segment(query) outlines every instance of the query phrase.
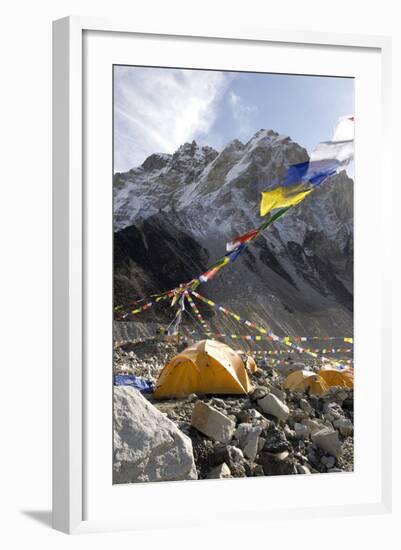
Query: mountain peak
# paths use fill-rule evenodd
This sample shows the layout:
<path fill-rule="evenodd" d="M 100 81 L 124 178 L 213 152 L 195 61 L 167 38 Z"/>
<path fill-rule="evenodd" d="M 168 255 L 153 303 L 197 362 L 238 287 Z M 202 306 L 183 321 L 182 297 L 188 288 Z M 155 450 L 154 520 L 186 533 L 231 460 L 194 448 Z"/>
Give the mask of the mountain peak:
<path fill-rule="evenodd" d="M 180 146 L 174 154 L 172 158 L 179 156 L 184 156 L 197 157 L 206 155 L 212 152 L 218 154 L 212 147 L 206 146 L 202 146 L 198 145 L 194 139 L 191 143 L 186 142 Z"/>
<path fill-rule="evenodd" d="M 203 168 L 217 157 L 218 153 L 216 150 L 208 146 L 199 146 L 194 139 L 191 143 L 187 142 L 181 145 L 173 155 L 171 165 L 173 169 L 181 172 L 195 169 L 198 171 Z"/>
<path fill-rule="evenodd" d="M 245 146 L 241 141 L 237 139 L 233 139 L 224 147 L 223 151 L 235 151 L 242 150 L 246 147 Z"/>
<path fill-rule="evenodd" d="M 260 144 L 272 145 L 284 142 L 292 142 L 291 138 L 287 135 L 280 134 L 271 129 L 259 129 L 254 135 L 247 143 L 246 146 L 249 147 L 249 146 L 253 147 Z"/>
<path fill-rule="evenodd" d="M 146 170 L 159 170 L 163 168 L 171 161 L 172 155 L 163 153 L 155 153 L 147 157 L 143 163 L 142 168 Z"/>

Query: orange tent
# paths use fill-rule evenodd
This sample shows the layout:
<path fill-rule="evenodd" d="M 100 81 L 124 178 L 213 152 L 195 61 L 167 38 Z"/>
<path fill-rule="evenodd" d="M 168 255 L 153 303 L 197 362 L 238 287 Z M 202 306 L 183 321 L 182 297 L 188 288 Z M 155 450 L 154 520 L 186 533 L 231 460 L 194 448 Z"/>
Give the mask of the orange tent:
<path fill-rule="evenodd" d="M 239 354 L 223 343 L 212 340 L 204 340 L 196 343 L 187 348 L 173 358 L 162 370 L 157 381 L 154 394 L 156 398 L 188 395 L 192 393 L 221 394 L 247 394 L 251 388 L 244 364 Z"/>
<path fill-rule="evenodd" d="M 284 381 L 283 384 L 284 389 L 288 389 L 292 391 L 305 391 L 309 390 L 310 394 L 320 395 L 324 393 L 328 390 L 328 386 L 323 378 L 317 374 L 309 371 L 303 370 L 297 370 L 288 375 Z"/>
<path fill-rule="evenodd" d="M 329 387 L 341 387 L 354 388 L 354 382 L 353 369 L 348 369 L 340 370 L 333 368 L 323 367 L 325 368 L 320 369 L 318 373 L 325 381 Z"/>

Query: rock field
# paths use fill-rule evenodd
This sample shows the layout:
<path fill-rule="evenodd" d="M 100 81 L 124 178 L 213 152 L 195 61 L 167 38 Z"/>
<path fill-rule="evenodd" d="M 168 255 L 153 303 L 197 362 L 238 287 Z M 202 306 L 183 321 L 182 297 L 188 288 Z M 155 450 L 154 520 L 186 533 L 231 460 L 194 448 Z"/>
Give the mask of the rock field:
<path fill-rule="evenodd" d="M 249 374 L 254 389 L 246 396 L 219 395 L 215 396 L 194 394 L 178 399 L 155 400 L 151 395 L 142 395 L 132 387 L 114 387 L 114 482 L 119 483 L 172 480 L 251 477 L 275 475 L 353 472 L 353 390 L 335 387 L 321 397 L 281 389 L 283 377 L 294 364 L 288 357 L 288 365 L 273 367 L 256 358 L 259 369 L 255 374 Z M 132 374 L 156 382 L 160 370 L 169 359 L 185 346 L 151 339 L 143 342 L 125 344 L 114 349 L 114 374 Z M 298 362 L 296 368 L 317 369 L 319 365 L 303 364 Z"/>

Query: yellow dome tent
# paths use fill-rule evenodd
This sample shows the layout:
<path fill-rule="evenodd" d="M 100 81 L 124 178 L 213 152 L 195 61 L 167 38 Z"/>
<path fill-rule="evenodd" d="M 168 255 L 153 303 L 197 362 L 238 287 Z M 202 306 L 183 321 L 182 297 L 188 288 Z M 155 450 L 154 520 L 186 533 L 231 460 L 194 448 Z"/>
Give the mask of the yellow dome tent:
<path fill-rule="evenodd" d="M 349 369 L 339 370 L 332 368 L 325 367 L 320 369 L 318 373 L 325 381 L 329 387 L 341 387 L 354 388 L 354 382 L 353 369 Z"/>
<path fill-rule="evenodd" d="M 293 372 L 287 376 L 283 383 L 283 388 L 293 391 L 305 391 L 309 390 L 310 394 L 321 395 L 328 390 L 328 386 L 323 378 L 317 374 L 309 371 L 303 370 L 298 370 Z"/>
<path fill-rule="evenodd" d="M 191 393 L 236 394 L 245 394 L 249 392 L 251 387 L 243 362 L 239 354 L 223 343 L 212 340 L 202 340 L 190 346 L 174 357 L 162 370 L 157 381 L 154 394 L 156 398 L 187 395 Z"/>

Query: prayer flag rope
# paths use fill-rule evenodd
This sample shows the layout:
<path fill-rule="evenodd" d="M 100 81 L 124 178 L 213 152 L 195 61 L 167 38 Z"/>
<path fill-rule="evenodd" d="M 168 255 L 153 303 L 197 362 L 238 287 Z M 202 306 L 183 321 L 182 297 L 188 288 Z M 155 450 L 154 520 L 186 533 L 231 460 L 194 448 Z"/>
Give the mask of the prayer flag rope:
<path fill-rule="evenodd" d="M 268 360 L 270 365 L 284 365 L 286 364 L 286 360 L 284 359 L 279 359 L 269 358 Z M 336 362 L 336 366 L 348 365 L 348 366 L 352 365 L 352 360 L 341 360 L 341 362 L 337 363 Z"/>
<path fill-rule="evenodd" d="M 187 331 L 188 335 L 199 334 L 204 334 L 218 338 L 222 338 L 239 339 L 255 341 L 274 341 L 273 337 L 268 335 L 242 335 L 226 333 L 214 332 L 209 330 L 202 333 L 196 330 Z M 324 347 L 326 348 L 303 348 L 309 351 L 319 353 L 317 352 L 326 353 L 349 353 L 353 352 L 353 348 Z M 311 340 L 315 338 L 313 337 L 309 338 L 304 338 L 304 340 Z M 292 339 L 288 337 L 283 337 L 288 339 L 288 341 Z M 283 354 L 289 351 L 289 350 L 285 351 L 282 351 Z M 323 337 L 318 339 L 323 340 Z"/>
<path fill-rule="evenodd" d="M 208 282 L 215 277 L 220 270 L 226 265 L 230 263 L 233 263 L 248 245 L 252 241 L 263 231 L 276 220 L 287 212 L 292 207 L 287 207 L 279 210 L 256 228 L 237 238 L 227 243 L 227 254 L 220 258 L 202 274 L 188 284 L 188 290 L 195 290 L 199 284 Z"/>
<path fill-rule="evenodd" d="M 202 326 L 205 331 L 206 334 L 211 334 L 210 329 L 208 325 L 205 321 L 200 313 L 200 312 L 189 293 L 186 290 L 185 295 L 185 296 L 188 300 L 189 304 L 193 311 L 195 316 Z"/>
<path fill-rule="evenodd" d="M 251 353 L 265 355 L 277 355 L 295 353 L 298 351 L 293 349 L 286 350 L 256 350 Z M 310 352 L 314 352 L 318 354 L 321 353 L 352 353 L 353 350 L 349 349 L 329 349 L 331 350 L 324 349 L 322 350 L 314 348 L 304 348 L 304 351 Z"/>
<path fill-rule="evenodd" d="M 271 337 L 267 337 L 256 335 L 239 335 L 235 334 L 215 333 L 206 330 L 203 332 L 188 332 L 188 336 L 196 334 L 199 335 L 204 335 L 208 337 L 213 337 L 217 339 L 226 338 L 234 340 L 255 341 L 271 341 Z M 313 352 L 317 354 L 325 354 L 323 355 L 338 353 L 351 353 L 354 351 L 349 348 L 303 348 L 305 352 Z M 265 352 L 272 355 L 277 354 L 285 354 L 299 352 L 297 349 L 293 349 L 289 349 L 273 350 L 268 350 Z"/>
<path fill-rule="evenodd" d="M 279 337 L 270 332 L 264 328 L 259 326 L 254 323 L 247 320 L 211 300 L 204 297 L 195 291 L 190 291 L 190 293 L 201 301 L 214 308 L 235 319 L 236 321 L 256 330 L 262 334 L 267 335 L 269 340 L 274 341 L 280 340 Z"/>
<path fill-rule="evenodd" d="M 290 341 L 289 337 L 280 338 L 280 337 L 276 335 L 270 330 L 269 331 L 247 320 L 225 308 L 217 304 L 209 299 L 205 298 L 195 291 L 190 291 L 190 293 L 197 298 L 207 304 L 221 311 L 237 320 L 238 322 L 242 323 L 251 328 L 253 328 L 259 332 L 271 336 L 273 341 L 280 342 L 285 345 L 293 349 L 298 351 L 300 353 L 304 353 L 315 358 L 319 358 L 319 360 L 327 362 L 331 364 L 336 364 L 333 360 L 322 356 L 314 352 L 308 351 L 304 348 L 301 347 Z"/>
<path fill-rule="evenodd" d="M 145 311 L 150 308 L 156 303 L 166 299 L 168 296 L 166 295 L 164 296 L 159 296 L 155 299 L 147 302 L 142 306 L 133 310 L 127 312 L 122 314 L 121 313 L 119 318 L 124 319 L 130 315 L 135 315 L 140 313 L 143 311 Z"/>

